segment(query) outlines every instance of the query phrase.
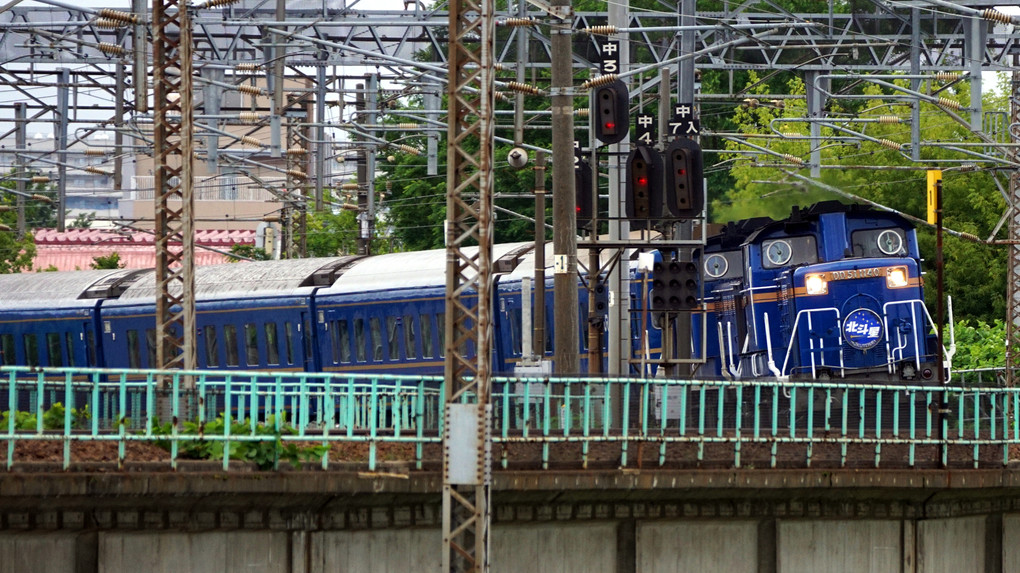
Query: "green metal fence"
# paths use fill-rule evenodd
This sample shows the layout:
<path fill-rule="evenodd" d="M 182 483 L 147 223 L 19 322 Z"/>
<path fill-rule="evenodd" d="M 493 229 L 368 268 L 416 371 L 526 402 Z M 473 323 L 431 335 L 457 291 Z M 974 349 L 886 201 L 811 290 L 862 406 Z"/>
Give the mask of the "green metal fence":
<path fill-rule="evenodd" d="M 998 386 L 1001 376 L 993 372 L 959 377 L 949 386 L 802 383 L 578 378 L 493 380 L 493 463 L 504 469 L 600 468 L 965 467 L 1000 467 L 1009 463 L 1020 440 L 1020 392 Z M 0 401 L 6 393 L 6 410 L 0 420 L 0 452 L 8 469 L 20 463 L 57 460 L 65 470 L 100 459 L 114 459 L 121 465 L 135 461 L 160 462 L 171 468 L 190 458 L 216 460 L 224 471 L 233 467 L 230 460 L 245 460 L 266 468 L 287 468 L 286 461 L 302 469 L 365 468 L 438 469 L 442 464 L 443 381 L 439 378 L 373 375 L 244 372 L 54 369 L 0 368 Z"/>

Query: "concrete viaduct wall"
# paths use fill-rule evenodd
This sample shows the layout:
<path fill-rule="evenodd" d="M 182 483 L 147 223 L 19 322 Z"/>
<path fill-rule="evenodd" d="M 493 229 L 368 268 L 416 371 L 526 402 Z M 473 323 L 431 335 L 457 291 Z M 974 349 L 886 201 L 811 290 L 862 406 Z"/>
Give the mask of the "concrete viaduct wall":
<path fill-rule="evenodd" d="M 923 479 L 912 488 L 893 475 L 847 478 L 870 484 L 849 486 L 834 472 L 664 472 L 654 476 L 588 475 L 500 476 L 493 494 L 492 572 L 597 573 L 716 571 L 731 573 L 815 573 L 872 572 L 939 573 L 1020 571 L 1020 487 L 1012 487 L 1012 472 L 970 473 L 970 484 L 948 483 L 936 488 L 941 478 Z M 0 570 L 48 573 L 222 573 L 310 573 L 439 571 L 440 537 L 437 476 L 411 476 L 398 480 L 319 474 L 313 477 L 294 474 L 101 476 L 0 474 Z"/>

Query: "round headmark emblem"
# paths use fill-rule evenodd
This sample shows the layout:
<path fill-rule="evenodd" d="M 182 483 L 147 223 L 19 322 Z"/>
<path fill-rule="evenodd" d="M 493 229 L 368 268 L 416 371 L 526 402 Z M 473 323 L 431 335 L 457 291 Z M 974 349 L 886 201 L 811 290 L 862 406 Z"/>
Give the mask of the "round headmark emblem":
<path fill-rule="evenodd" d="M 844 339 L 852 347 L 861 350 L 867 350 L 873 348 L 883 339 L 883 328 L 881 320 L 877 313 L 869 309 L 860 308 L 851 312 L 844 321 L 842 330 Z"/>

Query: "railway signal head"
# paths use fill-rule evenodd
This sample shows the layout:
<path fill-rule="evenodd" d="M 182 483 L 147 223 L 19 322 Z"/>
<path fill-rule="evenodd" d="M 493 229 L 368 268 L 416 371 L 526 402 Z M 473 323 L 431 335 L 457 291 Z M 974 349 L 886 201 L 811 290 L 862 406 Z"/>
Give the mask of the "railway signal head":
<path fill-rule="evenodd" d="M 626 196 L 626 215 L 632 224 L 632 228 L 643 228 L 650 221 L 658 220 L 662 214 L 662 158 L 652 147 L 642 145 L 635 148 L 628 157 L 626 168 L 627 177 Z"/>
<path fill-rule="evenodd" d="M 582 159 L 576 159 L 574 172 L 575 180 L 575 192 L 576 226 L 578 229 L 591 230 L 594 208 L 592 186 L 593 176 L 590 164 L 586 161 Z"/>
<path fill-rule="evenodd" d="M 666 172 L 665 193 L 666 202 L 672 215 L 677 218 L 692 218 L 699 217 L 704 209 L 702 151 L 700 147 L 695 141 L 681 138 L 671 143 L 666 152 L 665 167 Z"/>
<path fill-rule="evenodd" d="M 619 143 L 629 134 L 629 93 L 623 81 L 617 79 L 612 82 L 595 88 L 591 106 L 591 112 L 595 121 L 595 134 L 597 139 L 605 144 Z"/>

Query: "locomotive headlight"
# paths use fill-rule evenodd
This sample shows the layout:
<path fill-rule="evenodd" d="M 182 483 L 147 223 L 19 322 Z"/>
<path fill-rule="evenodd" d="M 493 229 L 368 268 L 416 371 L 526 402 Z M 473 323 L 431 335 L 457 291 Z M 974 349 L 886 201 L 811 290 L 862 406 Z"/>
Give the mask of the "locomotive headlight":
<path fill-rule="evenodd" d="M 908 285 L 908 273 L 906 267 L 892 267 L 888 269 L 886 279 L 887 277 L 887 288 L 901 288 Z"/>
<path fill-rule="evenodd" d="M 808 274 L 805 278 L 806 293 L 809 295 L 827 294 L 827 281 L 823 274 Z"/>

